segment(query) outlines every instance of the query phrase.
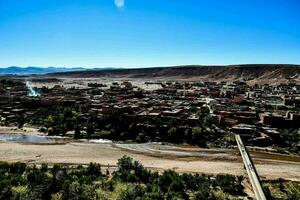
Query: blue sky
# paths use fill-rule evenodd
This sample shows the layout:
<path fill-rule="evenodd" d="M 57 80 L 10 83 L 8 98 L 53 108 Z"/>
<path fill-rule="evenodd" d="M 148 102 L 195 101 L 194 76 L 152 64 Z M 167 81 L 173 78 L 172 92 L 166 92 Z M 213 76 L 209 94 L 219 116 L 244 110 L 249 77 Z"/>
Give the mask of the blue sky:
<path fill-rule="evenodd" d="M 190 64 L 232 64 L 255 63 L 279 63 L 300 64 L 300 0 L 171 0 L 0 0 L 0 66 L 4 67 L 13 65 L 22 66 L 106 67 L 139 67 L 162 66 Z"/>

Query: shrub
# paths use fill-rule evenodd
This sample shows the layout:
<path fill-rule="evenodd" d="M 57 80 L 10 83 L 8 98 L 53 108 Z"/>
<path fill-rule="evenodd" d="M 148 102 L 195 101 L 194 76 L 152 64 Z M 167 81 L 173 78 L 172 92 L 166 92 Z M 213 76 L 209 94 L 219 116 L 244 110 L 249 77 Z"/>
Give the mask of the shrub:
<path fill-rule="evenodd" d="M 131 158 L 127 156 L 124 156 L 120 159 L 119 159 L 117 163 L 118 169 L 114 174 L 114 175 L 119 177 L 122 181 L 129 182 L 140 182 L 147 183 L 151 181 L 152 179 L 152 175 L 150 171 L 146 169 L 137 161 L 135 161 Z"/>

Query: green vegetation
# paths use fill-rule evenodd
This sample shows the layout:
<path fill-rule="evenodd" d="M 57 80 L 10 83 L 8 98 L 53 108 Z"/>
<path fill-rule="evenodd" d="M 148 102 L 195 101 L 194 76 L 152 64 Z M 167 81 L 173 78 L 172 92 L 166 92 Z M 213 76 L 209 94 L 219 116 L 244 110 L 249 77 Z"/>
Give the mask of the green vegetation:
<path fill-rule="evenodd" d="M 0 199 L 12 199 L 16 200 L 39 199 L 50 199 L 54 200 L 65 199 L 102 199 L 134 200 L 138 199 L 145 200 L 193 199 L 191 200 L 232 200 L 240 197 L 245 198 L 244 188 L 242 183 L 243 179 L 241 176 L 223 175 L 212 176 L 200 174 L 179 174 L 172 170 L 167 170 L 161 173 L 151 171 L 143 167 L 143 165 L 129 157 L 125 156 L 118 160 L 116 169 L 112 174 L 107 170 L 103 170 L 99 164 L 94 163 L 84 166 L 71 167 L 59 165 L 49 166 L 45 164 L 38 166 L 29 166 L 23 163 L 14 163 L 0 162 Z M 267 199 L 298 200 L 300 197 L 300 183 L 278 179 L 271 181 L 263 181 L 262 183 Z"/>
<path fill-rule="evenodd" d="M 278 180 L 264 181 L 262 182 L 267 199 L 273 200 L 275 199 L 294 200 L 299 200 L 300 198 L 300 182 L 294 182 L 281 179 L 276 179 Z"/>
<path fill-rule="evenodd" d="M 196 174 L 179 174 L 171 170 L 164 171 L 163 173 L 153 172 L 145 168 L 138 162 L 129 157 L 125 156 L 118 161 L 116 170 L 111 175 L 108 171 L 104 173 L 99 164 L 92 163 L 85 167 L 81 166 L 74 167 L 60 166 L 62 165 L 47 166 L 45 163 L 38 167 L 34 165 L 30 167 L 23 163 L 17 163 L 9 164 L 5 162 L 0 162 L 0 199 L 111 199 L 128 200 L 143 199 L 147 200 L 182 199 L 193 199 L 197 200 L 206 199 L 216 200 L 220 199 L 237 199 L 238 196 L 245 196 L 242 184 L 243 177 L 237 177 L 229 175 L 224 175 L 212 176 Z"/>
<path fill-rule="evenodd" d="M 30 116 L 26 116 L 24 120 L 28 123 L 40 127 L 45 127 L 47 130 L 49 135 L 65 135 L 66 132 L 70 130 L 74 130 L 77 126 L 78 125 L 76 115 L 77 111 L 73 108 L 67 107 L 52 107 L 48 108 L 40 108 L 36 110 L 34 114 Z"/>
<path fill-rule="evenodd" d="M 299 144 L 300 138 L 300 129 L 296 129 L 290 128 L 292 129 L 283 129 L 279 132 L 281 132 L 281 136 L 283 139 L 284 144 L 288 149 L 289 151 L 294 152 L 300 152 L 300 142 Z"/>
<path fill-rule="evenodd" d="M 215 121 L 210 114 L 207 107 L 199 108 L 192 106 L 189 111 L 201 120 L 190 123 L 187 119 L 175 117 L 150 117 L 136 115 L 133 113 L 122 113 L 114 112 L 104 115 L 99 115 L 95 113 L 91 113 L 84 107 L 77 105 L 72 107 L 62 106 L 54 106 L 41 108 L 37 108 L 32 115 L 28 116 L 18 115 L 18 123 L 20 128 L 25 122 L 40 128 L 50 135 L 60 135 L 64 136 L 68 131 L 72 131 L 74 139 L 79 139 L 83 138 L 90 139 L 107 139 L 115 141 L 132 141 L 141 143 L 146 142 L 166 142 L 178 144 L 185 143 L 202 147 L 212 146 L 217 147 L 223 147 L 235 145 L 235 140 L 228 135 L 218 132 L 214 125 Z M 296 153 L 300 152 L 299 146 L 300 136 L 300 131 L 296 128 L 280 129 L 280 134 L 273 141 L 277 149 Z"/>
<path fill-rule="evenodd" d="M 90 113 L 85 116 L 81 114 L 87 112 L 83 108 L 71 107 L 51 107 L 49 108 L 38 108 L 34 115 L 24 117 L 24 122 L 40 127 L 44 127 L 49 135 L 64 135 L 69 131 L 74 131 L 74 138 L 77 139 L 81 138 L 96 139 L 101 138 L 105 139 L 126 141 L 147 142 L 159 142 L 186 143 L 206 147 L 209 142 L 215 142 L 222 137 L 219 133 L 215 131 L 212 125 L 214 124 L 212 119 L 209 113 L 209 109 L 205 107 L 194 112 L 195 115 L 200 117 L 201 121 L 188 125 L 187 121 L 180 118 L 172 117 L 162 119 L 160 118 L 147 118 L 139 116 L 129 116 L 118 113 L 113 113 L 109 115 L 94 115 Z"/>

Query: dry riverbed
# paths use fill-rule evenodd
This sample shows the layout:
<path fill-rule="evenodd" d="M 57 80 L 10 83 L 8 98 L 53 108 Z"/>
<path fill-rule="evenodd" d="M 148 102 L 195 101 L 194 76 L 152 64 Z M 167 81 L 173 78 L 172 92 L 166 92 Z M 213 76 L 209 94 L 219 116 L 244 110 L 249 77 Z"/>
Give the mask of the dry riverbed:
<path fill-rule="evenodd" d="M 103 144 L 71 141 L 63 143 L 39 143 L 0 142 L 0 160 L 4 161 L 13 162 L 19 161 L 29 163 L 34 163 L 38 164 L 42 163 L 55 164 L 53 163 L 76 164 L 86 164 L 90 162 L 95 162 L 111 167 L 115 166 L 118 159 L 124 155 L 127 155 L 139 161 L 146 167 L 157 170 L 173 169 L 179 172 L 192 172 L 213 174 L 222 173 L 226 173 L 236 175 L 245 175 L 246 172 L 237 149 L 203 149 L 191 147 L 154 144 L 121 144 L 109 143 Z M 263 178 L 270 179 L 283 178 L 293 180 L 300 181 L 300 157 L 287 155 L 254 151 L 250 151 L 259 175 Z M 8 133 L 6 129 L 0 128 L 0 134 Z M 34 132 L 26 131 L 25 134 L 40 134 Z M 15 133 L 24 134 L 24 131 L 15 131 Z"/>

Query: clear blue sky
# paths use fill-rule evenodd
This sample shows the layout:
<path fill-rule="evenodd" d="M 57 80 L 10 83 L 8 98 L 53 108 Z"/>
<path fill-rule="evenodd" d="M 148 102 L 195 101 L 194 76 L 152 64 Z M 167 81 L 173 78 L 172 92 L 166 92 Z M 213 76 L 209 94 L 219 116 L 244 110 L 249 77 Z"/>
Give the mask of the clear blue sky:
<path fill-rule="evenodd" d="M 279 63 L 300 64 L 300 0 L 172 0 L 0 0 L 0 67 L 15 65 L 20 66 L 54 66 L 77 67 L 136 67 L 159 66 L 190 64 L 222 64 L 257 63 Z"/>

